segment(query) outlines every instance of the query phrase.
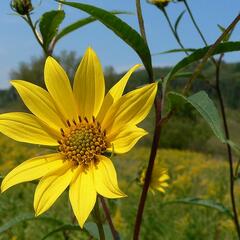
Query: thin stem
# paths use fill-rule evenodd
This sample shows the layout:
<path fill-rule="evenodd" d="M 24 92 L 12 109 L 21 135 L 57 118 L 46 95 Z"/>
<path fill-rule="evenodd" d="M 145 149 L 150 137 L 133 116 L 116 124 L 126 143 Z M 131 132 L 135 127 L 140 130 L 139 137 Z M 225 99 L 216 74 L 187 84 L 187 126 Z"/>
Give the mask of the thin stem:
<path fill-rule="evenodd" d="M 105 240 L 105 235 L 101 219 L 101 217 L 99 208 L 98 197 L 94 208 L 93 215 L 96 224 L 98 229 L 100 240 Z"/>
<path fill-rule="evenodd" d="M 193 23 L 193 24 L 195 27 L 201 38 L 205 45 L 206 46 L 208 46 L 208 44 L 205 38 L 198 25 L 195 19 L 189 6 L 187 2 L 187 0 L 183 0 L 184 3 L 186 8 Z M 211 56 L 211 59 L 214 65 L 216 66 L 216 61 L 213 56 L 212 58 Z"/>
<path fill-rule="evenodd" d="M 147 197 L 148 190 L 150 183 L 152 173 L 155 160 L 157 152 L 161 131 L 161 125 L 159 124 L 161 121 L 161 109 L 162 97 L 158 95 L 157 94 L 154 102 L 155 110 L 155 125 L 154 134 L 148 165 L 145 180 L 138 207 L 137 214 L 135 222 L 134 234 L 133 238 L 134 240 L 138 240 L 139 238 L 140 231 L 145 204 Z M 145 39 L 147 45 L 146 35 L 143 22 L 140 0 L 136 0 L 137 15 L 138 17 L 139 26 L 142 37 Z M 149 78 L 149 82 L 152 83 L 156 81 L 154 81 L 153 70 L 152 72 L 148 72 Z"/>
<path fill-rule="evenodd" d="M 147 43 L 146 35 L 145 31 L 144 22 L 142 14 L 141 4 L 141 0 L 136 0 L 136 7 L 138 20 L 140 31 L 142 37 L 145 41 Z"/>
<path fill-rule="evenodd" d="M 239 240 L 240 238 L 240 229 L 238 216 L 235 199 L 234 186 L 234 179 L 235 181 L 234 170 L 233 162 L 232 151 L 230 146 L 227 142 L 226 148 L 227 147 L 228 158 L 229 166 L 230 186 L 230 194 L 232 206 L 232 208 L 234 216 L 234 221 Z M 216 68 L 216 83 L 215 87 L 218 95 L 220 106 L 223 122 L 223 123 L 225 134 L 226 139 L 229 140 L 230 136 L 227 122 L 225 108 L 223 99 L 220 87 L 220 67 L 222 62 L 223 54 L 221 54 L 217 63 Z"/>
<path fill-rule="evenodd" d="M 235 26 L 239 21 L 240 19 L 240 13 L 232 22 L 228 27 L 215 42 L 209 49 L 207 53 L 205 55 L 202 60 L 198 65 L 193 74 L 189 79 L 183 90 L 183 94 L 186 94 L 189 90 L 191 87 L 193 80 L 195 80 L 198 75 L 199 75 L 202 70 L 204 66 L 207 62 L 209 58 L 214 52 L 217 47 L 222 41 L 225 37 Z"/>
<path fill-rule="evenodd" d="M 142 220 L 143 213 L 147 197 L 148 189 L 150 185 L 151 177 L 157 152 L 161 131 L 161 124 L 159 124 L 161 120 L 161 98 L 157 97 L 155 100 L 155 110 L 156 114 L 155 127 L 153 141 L 152 143 L 150 156 L 146 173 L 146 175 L 141 196 L 139 203 L 136 219 L 135 224 L 134 234 L 133 238 L 134 240 L 138 240 L 139 238 L 140 231 Z"/>
<path fill-rule="evenodd" d="M 182 43 L 178 35 L 174 29 L 170 19 L 165 9 L 166 8 L 161 8 L 160 10 L 162 11 L 165 17 L 172 32 L 177 42 L 182 49 L 186 49 L 185 48 Z M 189 55 L 187 51 L 183 51 L 187 54 L 185 55 Z"/>
<path fill-rule="evenodd" d="M 205 45 L 206 46 L 208 46 L 208 44 L 198 25 L 196 22 L 194 17 L 189 6 L 187 2 L 187 0 L 183 0 L 183 1 L 188 12 L 193 23 L 201 38 Z"/>
<path fill-rule="evenodd" d="M 33 24 L 30 14 L 28 14 L 26 15 L 27 19 L 28 20 L 26 20 L 32 30 L 33 33 L 36 39 L 43 50 L 46 56 L 47 56 L 49 55 L 45 48 L 44 48 L 43 44 L 40 39 L 38 35 L 37 34 L 36 30 Z"/>
<path fill-rule="evenodd" d="M 118 240 L 120 239 L 119 235 L 114 226 L 111 218 L 110 212 L 105 200 L 102 196 L 99 196 L 104 212 L 110 228 L 112 235 L 114 240 Z"/>

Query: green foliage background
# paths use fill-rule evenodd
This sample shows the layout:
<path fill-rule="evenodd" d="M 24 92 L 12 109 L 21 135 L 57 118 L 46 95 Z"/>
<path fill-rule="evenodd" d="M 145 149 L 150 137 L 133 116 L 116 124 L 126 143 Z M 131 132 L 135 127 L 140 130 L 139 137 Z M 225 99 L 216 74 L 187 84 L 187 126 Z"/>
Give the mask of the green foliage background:
<path fill-rule="evenodd" d="M 200 240 L 210 239 L 229 240 L 236 239 L 234 226 L 229 216 L 209 208 L 180 204 L 166 204 L 166 202 L 189 197 L 198 197 L 206 199 L 213 199 L 231 209 L 229 195 L 228 168 L 225 156 L 225 146 L 218 142 L 207 125 L 189 105 L 185 105 L 167 124 L 163 131 L 161 139 L 161 149 L 158 154 L 157 162 L 161 162 L 161 166 L 168 168 L 170 172 L 170 186 L 165 195 L 160 193 L 152 194 L 150 191 L 144 216 L 142 232 L 142 239 L 150 240 L 154 239 L 173 240 L 195 239 Z M 140 196 L 141 188 L 135 180 L 140 169 L 146 165 L 149 154 L 149 147 L 152 137 L 152 124 L 154 116 L 153 111 L 141 125 L 149 131 L 149 135 L 142 139 L 131 152 L 123 156 L 114 157 L 114 163 L 117 167 L 120 185 L 123 190 L 128 194 L 128 198 L 114 201 L 109 201 L 116 229 L 121 233 L 121 239 L 128 240 L 131 236 L 137 207 L 136 203 Z M 33 198 L 36 182 L 21 184 L 12 188 L 0 196 L 1 201 L 0 210 L 0 226 L 22 214 L 33 215 Z M 230 129 L 232 133 L 232 139 L 237 142 L 240 131 L 240 114 L 237 110 L 240 104 L 239 91 L 240 84 L 239 80 L 240 70 L 240 64 L 229 64 L 223 63 L 221 80 L 224 97 L 227 103 Z M 29 158 L 50 151 L 38 146 L 32 146 L 15 142 L 1 135 L 0 140 L 0 175 L 4 175 L 15 166 Z M 13 240 L 19 239 L 24 240 L 40 239 L 47 233 L 58 227 L 59 223 L 52 221 L 43 221 L 40 217 L 33 220 L 25 221 L 9 229 L 0 235 L 0 240 L 8 239 Z M 21 63 L 19 68 L 12 71 L 11 79 L 23 79 L 44 87 L 43 76 L 43 58 L 33 58 L 30 63 Z M 72 212 L 66 192 L 57 202 L 43 217 L 53 217 L 65 223 L 72 223 Z M 11 88 L 7 90 L 2 90 L 0 96 L 0 112 L 17 111 L 27 111 L 14 89 Z M 214 81 L 214 68 L 209 64 L 205 68 L 201 77 L 194 83 L 193 92 L 204 89 L 215 99 L 215 93 L 209 84 Z M 63 52 L 58 57 L 72 80 L 77 65 L 80 59 L 74 52 Z M 128 91 L 146 83 L 147 75 L 142 71 L 137 71 L 130 79 L 126 91 Z M 124 74 L 117 74 L 111 66 L 105 69 L 107 90 Z M 87 235 L 80 231 L 69 231 L 67 233 L 70 239 L 88 239 Z M 179 78 L 172 82 L 172 89 L 177 90 L 183 86 L 186 80 L 185 78 Z M 168 72 L 170 68 L 155 68 L 156 77 L 159 78 Z M 60 232 L 53 235 L 48 239 L 64 239 L 64 233 Z M 236 188 L 238 206 L 240 204 L 240 186 L 238 182 Z M 192 65 L 187 71 L 193 70 Z"/>

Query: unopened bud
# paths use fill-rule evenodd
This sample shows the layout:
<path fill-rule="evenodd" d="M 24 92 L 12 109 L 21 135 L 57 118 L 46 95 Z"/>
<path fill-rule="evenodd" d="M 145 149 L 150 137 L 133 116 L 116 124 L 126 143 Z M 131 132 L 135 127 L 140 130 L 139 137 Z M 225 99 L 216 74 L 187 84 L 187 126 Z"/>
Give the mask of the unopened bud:
<path fill-rule="evenodd" d="M 172 0 L 149 0 L 148 2 L 160 8 L 163 8 L 167 6 Z"/>
<path fill-rule="evenodd" d="M 30 13 L 33 9 L 33 7 L 31 1 L 32 0 L 12 0 L 10 5 L 13 10 L 14 11 L 21 15 L 26 15 Z"/>

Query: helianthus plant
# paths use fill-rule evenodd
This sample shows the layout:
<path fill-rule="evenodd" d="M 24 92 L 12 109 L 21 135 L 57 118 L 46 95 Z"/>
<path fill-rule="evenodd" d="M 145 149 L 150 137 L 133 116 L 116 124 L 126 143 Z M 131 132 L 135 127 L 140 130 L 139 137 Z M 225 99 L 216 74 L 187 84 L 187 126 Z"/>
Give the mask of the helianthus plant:
<path fill-rule="evenodd" d="M 155 164 L 152 174 L 150 182 L 150 189 L 153 194 L 155 194 L 155 190 L 160 192 L 165 193 L 165 187 L 166 189 L 169 185 L 168 182 L 167 182 L 170 178 L 168 174 L 168 170 L 163 168 L 158 165 Z M 145 168 L 140 172 L 139 181 L 140 185 L 144 185 L 145 180 L 146 176 L 146 168 Z"/>
<path fill-rule="evenodd" d="M 124 89 L 130 76 L 140 65 L 136 65 L 127 72 L 109 91 L 105 97 L 105 84 L 103 72 L 98 57 L 92 49 L 88 48 L 75 74 L 73 88 L 64 70 L 53 57 L 48 57 L 45 64 L 44 77 L 47 90 L 28 82 L 20 80 L 14 80 L 10 82 L 14 86 L 31 113 L 16 112 L 0 114 L 0 132 L 17 141 L 56 147 L 56 152 L 33 158 L 24 162 L 11 171 L 2 182 L 1 188 L 2 192 L 19 183 L 40 179 L 34 195 L 34 209 L 37 216 L 48 210 L 62 193 L 69 187 L 69 197 L 73 211 L 82 228 L 96 202 L 97 193 L 107 198 L 121 198 L 126 196 L 119 188 L 115 169 L 111 159 L 107 157 L 108 151 L 121 154 L 129 151 L 141 137 L 147 134 L 145 130 L 136 126 L 140 122 L 147 116 L 153 103 L 157 89 L 157 83 L 147 85 L 123 95 Z"/>

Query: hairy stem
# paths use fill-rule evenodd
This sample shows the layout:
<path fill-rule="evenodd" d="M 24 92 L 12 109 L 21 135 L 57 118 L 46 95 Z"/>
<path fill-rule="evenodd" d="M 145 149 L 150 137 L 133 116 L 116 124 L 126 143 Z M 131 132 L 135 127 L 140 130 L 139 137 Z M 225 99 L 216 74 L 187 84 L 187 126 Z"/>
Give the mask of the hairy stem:
<path fill-rule="evenodd" d="M 230 146 L 227 142 L 226 148 L 227 148 L 229 167 L 230 187 L 230 194 L 232 206 L 233 213 L 234 217 L 234 221 L 239 240 L 240 238 L 240 229 L 238 216 L 236 204 L 235 200 L 234 185 L 235 176 L 234 175 L 234 169 L 233 162 L 232 151 Z M 216 83 L 215 87 L 218 97 L 220 105 L 221 112 L 225 134 L 226 139 L 229 140 L 230 137 L 229 130 L 227 122 L 225 108 L 221 90 L 220 85 L 220 67 L 222 62 L 223 54 L 221 54 L 218 61 L 217 60 L 216 71 Z"/>
<path fill-rule="evenodd" d="M 114 240 L 119 240 L 120 238 L 118 233 L 115 228 L 111 218 L 110 212 L 105 200 L 102 196 L 99 196 L 104 212 L 110 228 L 112 235 Z"/>

